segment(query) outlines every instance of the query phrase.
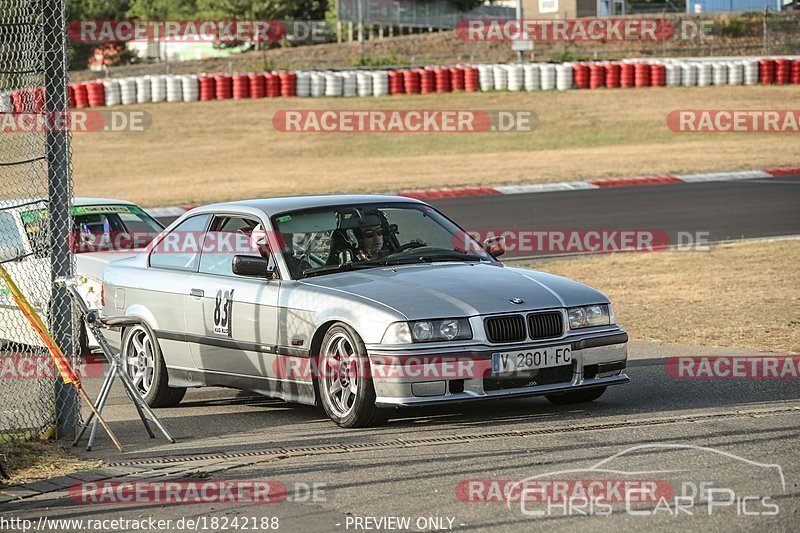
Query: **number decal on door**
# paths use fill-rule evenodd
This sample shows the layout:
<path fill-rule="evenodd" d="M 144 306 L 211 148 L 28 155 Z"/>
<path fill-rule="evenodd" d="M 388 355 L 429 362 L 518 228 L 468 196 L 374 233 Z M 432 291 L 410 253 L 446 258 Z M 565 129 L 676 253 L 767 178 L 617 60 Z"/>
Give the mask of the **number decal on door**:
<path fill-rule="evenodd" d="M 233 300 L 233 290 L 228 291 L 218 290 L 216 294 L 214 311 L 213 315 L 214 327 L 214 333 L 227 336 L 231 335 L 230 325 L 231 321 Z"/>

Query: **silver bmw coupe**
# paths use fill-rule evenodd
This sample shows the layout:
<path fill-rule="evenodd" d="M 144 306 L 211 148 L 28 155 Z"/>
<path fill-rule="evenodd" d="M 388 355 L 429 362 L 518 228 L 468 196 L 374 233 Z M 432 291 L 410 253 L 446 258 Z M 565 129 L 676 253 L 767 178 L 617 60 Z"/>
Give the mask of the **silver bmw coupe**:
<path fill-rule="evenodd" d="M 136 317 L 137 321 L 116 334 L 131 377 L 149 404 L 155 407 L 179 404 L 188 387 L 227 386 L 295 402 L 322 405 L 330 418 L 341 427 L 363 427 L 385 421 L 396 407 L 541 395 L 555 403 L 589 402 L 600 397 L 609 385 L 626 383 L 627 333 L 616 324 L 612 305 L 602 293 L 573 280 L 532 270 L 506 266 L 496 259 L 505 251 L 501 238 L 477 243 L 470 234 L 427 203 L 399 196 L 336 195 L 260 199 L 209 205 L 193 209 L 176 220 L 141 254 L 111 262 L 105 270 L 102 296 L 104 315 Z"/>

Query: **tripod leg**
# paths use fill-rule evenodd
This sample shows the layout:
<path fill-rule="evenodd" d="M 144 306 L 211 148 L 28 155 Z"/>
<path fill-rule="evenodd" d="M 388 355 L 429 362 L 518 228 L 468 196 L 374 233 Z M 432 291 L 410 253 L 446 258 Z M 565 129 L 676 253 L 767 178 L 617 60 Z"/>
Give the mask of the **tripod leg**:
<path fill-rule="evenodd" d="M 126 388 L 126 392 L 133 403 L 141 420 L 142 420 L 144 426 L 151 439 L 155 439 L 155 434 L 150 426 L 147 418 L 140 405 L 138 397 L 133 396 Z"/>
<path fill-rule="evenodd" d="M 119 374 L 126 388 L 133 395 L 134 401 L 137 404 L 137 408 L 141 407 L 149 416 L 153 422 L 164 435 L 170 443 L 175 443 L 175 440 L 150 407 L 138 393 L 135 389 L 134 385 L 127 373 L 123 372 Z"/>
<path fill-rule="evenodd" d="M 109 372 L 104 381 L 97 399 L 96 403 L 100 401 L 108 392 L 113 382 L 114 365 L 110 365 Z M 92 411 L 89 415 L 72 445 L 75 447 L 84 435 L 86 430 L 90 427 L 91 423 L 94 418 L 94 414 Z"/>
<path fill-rule="evenodd" d="M 108 380 L 108 387 L 104 389 L 103 393 L 98 399 L 96 403 L 96 408 L 98 412 L 102 412 L 112 387 L 113 382 L 119 372 L 116 365 L 111 365 Z M 92 451 L 93 445 L 99 424 L 99 420 L 95 417 L 87 444 L 87 451 Z"/>

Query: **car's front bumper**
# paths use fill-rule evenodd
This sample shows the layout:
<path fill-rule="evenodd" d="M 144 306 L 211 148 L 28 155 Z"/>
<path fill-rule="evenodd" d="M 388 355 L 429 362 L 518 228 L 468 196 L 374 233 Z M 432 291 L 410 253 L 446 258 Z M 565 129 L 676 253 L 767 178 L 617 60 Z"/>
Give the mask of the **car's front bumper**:
<path fill-rule="evenodd" d="M 425 405 L 532 396 L 626 383 L 631 380 L 624 372 L 627 360 L 627 333 L 621 330 L 564 338 L 552 342 L 499 347 L 473 346 L 447 351 L 416 346 L 405 353 L 394 350 L 383 350 L 378 346 L 368 347 L 376 395 L 376 404 L 383 407 Z M 526 378 L 520 380 L 517 373 L 497 376 L 491 373 L 491 359 L 494 352 L 568 345 L 572 348 L 572 365 L 524 373 Z M 408 372 L 404 363 L 413 359 L 421 363 Z M 469 360 L 462 366 L 458 365 L 459 360 Z"/>

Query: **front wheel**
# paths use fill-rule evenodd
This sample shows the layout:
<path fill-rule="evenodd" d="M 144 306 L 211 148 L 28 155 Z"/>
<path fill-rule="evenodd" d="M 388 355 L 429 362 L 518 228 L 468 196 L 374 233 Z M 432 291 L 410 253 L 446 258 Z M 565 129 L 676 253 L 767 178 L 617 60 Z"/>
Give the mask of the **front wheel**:
<path fill-rule="evenodd" d="M 322 404 L 329 418 L 341 427 L 350 428 L 367 427 L 385 422 L 388 418 L 387 411 L 378 408 L 375 403 L 376 397 L 367 354 L 363 341 L 353 329 L 346 325 L 340 323 L 331 327 L 324 337 L 318 365 L 317 382 Z"/>
<path fill-rule="evenodd" d="M 138 324 L 125 331 L 122 344 L 122 356 L 125 363 L 126 372 L 133 382 L 137 390 L 150 407 L 168 407 L 178 405 L 186 393 L 186 388 L 172 388 L 168 386 L 168 374 L 159 345 L 151 329 L 143 324 Z"/>
<path fill-rule="evenodd" d="M 584 403 L 593 401 L 601 397 L 604 393 L 607 387 L 605 386 L 581 390 L 544 395 L 549 401 L 555 404 L 562 405 L 578 403 Z"/>

